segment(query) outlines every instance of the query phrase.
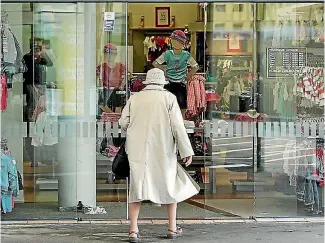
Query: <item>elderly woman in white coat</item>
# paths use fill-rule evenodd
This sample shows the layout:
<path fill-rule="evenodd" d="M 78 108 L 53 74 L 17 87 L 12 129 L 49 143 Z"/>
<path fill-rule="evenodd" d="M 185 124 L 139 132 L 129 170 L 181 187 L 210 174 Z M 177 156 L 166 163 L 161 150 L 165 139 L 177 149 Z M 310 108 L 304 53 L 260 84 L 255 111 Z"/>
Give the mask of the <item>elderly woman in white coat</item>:
<path fill-rule="evenodd" d="M 159 69 L 155 68 L 148 71 L 145 83 L 143 84 L 147 85 L 143 90 L 131 96 L 123 110 L 120 122 L 122 129 L 126 130 L 126 150 L 130 165 L 130 229 L 129 238 L 130 242 L 138 242 L 139 237 L 138 222 L 137 222 L 142 201 L 150 201 L 157 204 L 167 205 L 169 221 L 167 238 L 174 239 L 183 232 L 176 224 L 176 217 L 177 203 L 181 202 L 199 193 L 200 188 L 186 172 L 177 162 L 177 149 L 186 166 L 191 164 L 194 153 L 185 128 L 181 112 L 175 96 L 164 89 L 164 85 L 167 83 L 163 71 Z"/>

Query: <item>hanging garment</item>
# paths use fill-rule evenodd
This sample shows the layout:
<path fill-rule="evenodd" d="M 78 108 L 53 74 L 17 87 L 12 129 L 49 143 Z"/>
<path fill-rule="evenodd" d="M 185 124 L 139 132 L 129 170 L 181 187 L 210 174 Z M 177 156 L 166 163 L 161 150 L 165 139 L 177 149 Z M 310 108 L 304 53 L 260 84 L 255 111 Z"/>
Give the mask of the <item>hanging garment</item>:
<path fill-rule="evenodd" d="M 324 97 L 325 99 L 324 90 L 324 68 L 322 68 L 304 67 L 301 72 L 295 77 L 297 85 L 297 93 L 301 98 L 302 96 L 302 102 L 300 105 L 307 108 L 307 104 L 314 105 L 324 106 Z"/>
<path fill-rule="evenodd" d="M 176 148 L 176 143 L 178 148 L 181 158 L 185 158 L 194 154 L 191 144 L 188 138 L 181 113 L 175 97 L 160 86 L 152 85 L 148 85 L 144 90 L 131 96 L 123 110 L 120 122 L 121 128 L 127 131 L 126 150 L 128 157 L 131 171 L 130 178 L 130 195 L 129 199 L 130 203 L 148 200 L 154 203 L 161 204 L 169 204 L 181 202 L 195 195 L 199 192 L 199 187 L 177 161 Z"/>
<path fill-rule="evenodd" d="M 6 138 L 2 138 L 1 141 L 1 148 L 0 148 L 2 153 L 3 153 L 8 156 L 11 157 L 11 153 L 7 143 L 8 143 L 7 139 Z"/>
<path fill-rule="evenodd" d="M 296 21 L 296 22 L 292 44 L 294 46 L 305 46 L 306 36 L 306 30 L 305 25 L 303 21 Z"/>
<path fill-rule="evenodd" d="M 17 51 L 15 43 L 15 39 L 14 36 L 9 27 L 9 25 L 3 24 L 1 24 L 1 36 L 0 41 L 2 46 L 3 54 L 1 50 L 0 55 L 1 60 L 3 58 L 4 63 L 13 64 L 15 64 L 17 59 Z"/>
<path fill-rule="evenodd" d="M 273 90 L 273 96 L 274 100 L 273 109 L 275 111 L 277 111 L 278 107 L 279 95 L 279 82 L 276 82 L 276 83 Z"/>
<path fill-rule="evenodd" d="M 52 116 L 46 113 L 46 111 L 42 111 L 37 117 L 35 124 L 36 129 L 36 133 L 32 138 L 32 145 L 36 147 L 38 147 L 44 145 L 50 146 L 58 143 L 58 134 L 56 134 L 58 130 L 58 117 L 56 116 Z"/>
<path fill-rule="evenodd" d="M 39 98 L 37 103 L 32 117 L 32 121 L 34 121 L 34 123 L 37 119 L 39 114 L 42 112 L 46 111 L 46 97 L 45 95 L 41 95 Z"/>
<path fill-rule="evenodd" d="M 151 42 L 152 44 L 150 37 L 146 37 L 144 41 L 143 40 L 144 50 L 144 54 L 146 58 L 147 61 L 149 61 L 149 48 L 151 48 Z"/>
<path fill-rule="evenodd" d="M 224 100 L 226 104 L 229 104 L 230 102 L 230 97 L 233 96 L 238 96 L 242 94 L 241 86 L 239 82 L 239 81 L 234 83 L 231 81 L 230 80 L 224 90 L 223 95 Z"/>
<path fill-rule="evenodd" d="M 0 92 L 1 97 L 0 102 L 0 110 L 2 111 L 7 109 L 8 90 L 6 79 L 6 77 L 4 73 L 1 77 Z"/>
<path fill-rule="evenodd" d="M 130 91 L 133 92 L 138 92 L 140 91 L 145 87 L 143 83 L 142 84 L 142 80 L 138 79 L 136 79 L 132 81 L 130 87 Z"/>
<path fill-rule="evenodd" d="M 22 73 L 26 71 L 27 71 L 27 69 L 24 61 L 23 58 L 22 52 L 18 41 L 17 39 L 11 30 L 10 31 L 13 37 L 16 50 L 17 55 L 16 57 L 15 64 L 14 62 L 17 72 L 18 73 Z"/>
<path fill-rule="evenodd" d="M 12 211 L 12 195 L 17 195 L 18 189 L 18 180 L 17 171 L 14 165 L 13 160 L 12 158 L 8 156 L 1 152 L 1 182 L 0 180 L 1 186 L 1 203 L 2 209 L 4 213 L 7 213 Z"/>
<path fill-rule="evenodd" d="M 279 47 L 281 46 L 283 42 L 282 41 L 282 34 L 283 22 L 281 21 L 279 21 L 278 24 L 274 30 L 272 44 L 273 47 Z"/>
<path fill-rule="evenodd" d="M 195 75 L 189 83 L 187 89 L 187 110 L 185 114 L 186 118 L 189 119 L 199 115 L 203 113 L 205 110 L 207 106 L 206 95 L 205 90 L 205 86 L 204 81 L 205 83 L 205 78 L 199 75 Z"/>

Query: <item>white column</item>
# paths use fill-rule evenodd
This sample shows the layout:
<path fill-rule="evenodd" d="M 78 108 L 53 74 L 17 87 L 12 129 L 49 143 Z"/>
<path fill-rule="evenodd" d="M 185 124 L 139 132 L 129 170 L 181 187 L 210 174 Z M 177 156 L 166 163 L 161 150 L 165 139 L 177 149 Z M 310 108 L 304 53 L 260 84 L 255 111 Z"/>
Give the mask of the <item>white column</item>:
<path fill-rule="evenodd" d="M 84 10 L 83 14 L 79 13 L 77 18 L 77 22 L 83 21 L 84 29 L 83 38 L 78 37 L 78 41 L 84 41 L 83 50 L 77 51 L 76 65 L 77 67 L 77 85 L 80 89 L 76 96 L 76 102 L 77 116 L 64 116 L 60 117 L 60 123 L 65 122 L 71 126 L 66 128 L 65 136 L 60 137 L 59 142 L 59 207 L 73 207 L 77 205 L 78 201 L 82 201 L 83 205 L 88 206 L 96 206 L 96 138 L 95 134 L 96 128 L 96 112 L 94 108 L 96 107 L 96 84 L 95 80 L 96 56 L 96 7 L 95 3 L 87 3 L 83 5 Z M 59 129 L 63 132 L 62 128 Z"/>

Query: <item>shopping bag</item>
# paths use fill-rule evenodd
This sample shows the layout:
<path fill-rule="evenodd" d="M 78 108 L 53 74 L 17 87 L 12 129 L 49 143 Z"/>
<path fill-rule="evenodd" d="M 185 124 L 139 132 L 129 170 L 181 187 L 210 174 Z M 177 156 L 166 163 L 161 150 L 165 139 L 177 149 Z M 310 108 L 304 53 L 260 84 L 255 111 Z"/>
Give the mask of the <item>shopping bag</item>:
<path fill-rule="evenodd" d="M 113 161 L 112 168 L 113 173 L 120 177 L 127 178 L 125 177 L 129 177 L 130 173 L 130 169 L 129 162 L 127 154 L 125 150 L 125 141 L 120 147 Z"/>

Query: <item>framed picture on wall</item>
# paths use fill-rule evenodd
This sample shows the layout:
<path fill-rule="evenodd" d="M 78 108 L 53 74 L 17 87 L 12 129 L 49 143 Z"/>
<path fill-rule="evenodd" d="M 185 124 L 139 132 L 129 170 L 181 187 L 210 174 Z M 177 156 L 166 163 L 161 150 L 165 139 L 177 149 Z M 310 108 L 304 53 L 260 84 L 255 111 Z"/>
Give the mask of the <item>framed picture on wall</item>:
<path fill-rule="evenodd" d="M 155 23 L 156 27 L 169 27 L 170 25 L 170 7 L 156 7 L 155 10 Z"/>
<path fill-rule="evenodd" d="M 241 52 L 241 48 L 242 44 L 241 43 L 241 39 L 239 34 L 231 33 L 228 34 L 227 43 L 227 52 Z"/>

